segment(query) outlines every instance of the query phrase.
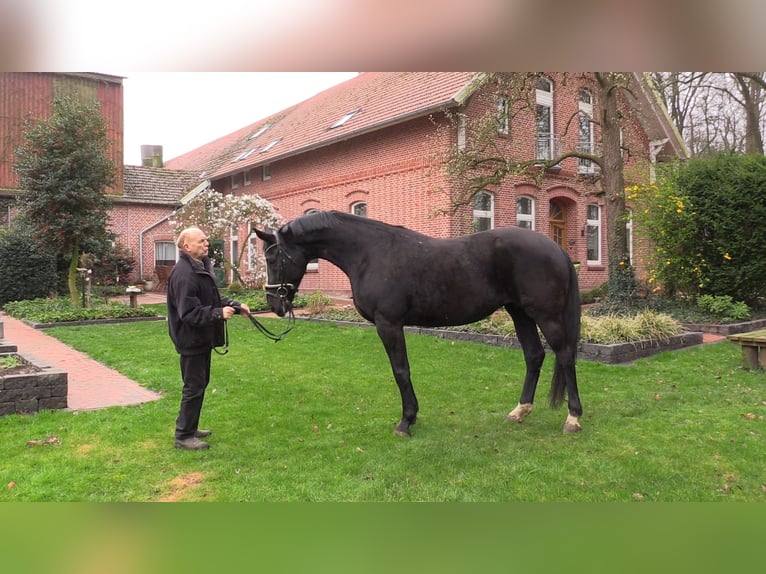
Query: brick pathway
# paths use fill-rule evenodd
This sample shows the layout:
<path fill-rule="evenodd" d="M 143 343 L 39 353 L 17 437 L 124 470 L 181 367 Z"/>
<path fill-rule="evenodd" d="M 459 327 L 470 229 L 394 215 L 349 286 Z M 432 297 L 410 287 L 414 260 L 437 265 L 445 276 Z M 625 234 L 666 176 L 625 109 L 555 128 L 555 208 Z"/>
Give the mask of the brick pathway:
<path fill-rule="evenodd" d="M 143 387 L 138 383 L 82 353 L 71 348 L 40 330 L 35 329 L 16 319 L 3 314 L 4 342 L 15 345 L 20 353 L 31 355 L 44 363 L 68 372 L 68 409 L 72 411 L 104 408 L 114 406 L 126 406 L 139 404 L 159 399 L 161 395 Z M 140 300 L 141 303 L 155 302 Z"/>

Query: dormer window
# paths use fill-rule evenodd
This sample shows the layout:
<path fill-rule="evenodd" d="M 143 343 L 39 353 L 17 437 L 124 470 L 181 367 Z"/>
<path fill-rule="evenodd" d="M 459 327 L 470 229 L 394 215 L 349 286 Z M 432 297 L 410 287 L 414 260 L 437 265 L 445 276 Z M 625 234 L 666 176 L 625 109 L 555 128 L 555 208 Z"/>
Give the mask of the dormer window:
<path fill-rule="evenodd" d="M 358 108 L 346 114 L 334 123 L 330 128 L 331 129 L 337 128 L 343 125 L 351 119 L 355 115 L 361 110 Z"/>

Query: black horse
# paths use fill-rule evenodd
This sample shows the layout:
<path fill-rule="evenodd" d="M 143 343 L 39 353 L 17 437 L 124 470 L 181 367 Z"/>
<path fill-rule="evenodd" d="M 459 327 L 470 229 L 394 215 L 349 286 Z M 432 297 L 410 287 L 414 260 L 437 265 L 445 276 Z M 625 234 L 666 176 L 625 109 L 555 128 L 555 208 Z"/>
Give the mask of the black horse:
<path fill-rule="evenodd" d="M 582 411 L 577 386 L 575 364 L 579 338 L 581 310 L 577 273 L 569 257 L 554 241 L 538 233 L 518 227 L 502 228 L 449 239 L 435 239 L 405 228 L 341 212 L 315 212 L 293 220 L 274 232 L 255 230 L 257 236 L 264 241 L 269 282 L 266 287 L 271 309 L 281 317 L 292 309 L 292 301 L 310 260 L 320 258 L 332 262 L 349 277 L 356 308 L 363 317 L 373 323 L 389 357 L 395 379 L 401 393 L 403 413 L 396 430 L 397 434 L 410 435 L 410 426 L 415 423 L 419 406 L 412 384 L 403 328 L 406 324 L 429 327 L 467 324 L 480 320 L 503 306 L 511 316 L 525 357 L 526 376 L 518 405 L 509 414 L 507 419 L 520 423 L 531 410 L 545 352 L 538 331 L 538 326 L 556 356 L 550 397 L 551 406 L 558 408 L 567 392 L 569 413 L 564 426 L 564 433 L 582 430 L 579 421 Z"/>

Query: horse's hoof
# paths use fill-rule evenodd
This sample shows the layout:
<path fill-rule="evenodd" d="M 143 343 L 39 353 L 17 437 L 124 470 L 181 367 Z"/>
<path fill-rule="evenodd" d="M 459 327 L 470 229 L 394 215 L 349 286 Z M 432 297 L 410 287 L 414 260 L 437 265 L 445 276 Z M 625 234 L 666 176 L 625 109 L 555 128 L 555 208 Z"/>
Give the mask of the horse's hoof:
<path fill-rule="evenodd" d="M 533 404 L 518 404 L 507 416 L 507 421 L 519 423 L 522 423 L 524 419 L 528 414 L 532 412 Z"/>
<path fill-rule="evenodd" d="M 395 429 L 394 434 L 401 437 L 411 438 L 411 432 L 408 430 L 404 431 L 404 430 Z"/>
<path fill-rule="evenodd" d="M 583 429 L 582 428 L 579 423 L 566 423 L 564 426 L 564 434 L 567 434 L 575 432 L 579 432 Z"/>

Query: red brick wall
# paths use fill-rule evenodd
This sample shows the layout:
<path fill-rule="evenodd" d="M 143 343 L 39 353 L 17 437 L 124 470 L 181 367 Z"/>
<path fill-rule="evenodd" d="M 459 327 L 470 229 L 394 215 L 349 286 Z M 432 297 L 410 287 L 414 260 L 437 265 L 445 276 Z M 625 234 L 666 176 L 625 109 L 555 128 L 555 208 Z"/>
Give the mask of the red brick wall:
<path fill-rule="evenodd" d="M 172 211 L 171 207 L 130 204 L 126 203 L 115 203 L 111 212 L 109 229 L 120 237 L 118 241 L 124 246 L 128 248 L 135 259 L 134 273 L 131 280 L 152 279 L 154 268 L 154 242 L 159 241 L 175 241 L 172 226 L 167 220 Z M 143 255 L 139 257 L 139 237 L 143 237 Z M 138 275 L 141 271 L 141 263 L 143 263 L 143 275 Z"/>

